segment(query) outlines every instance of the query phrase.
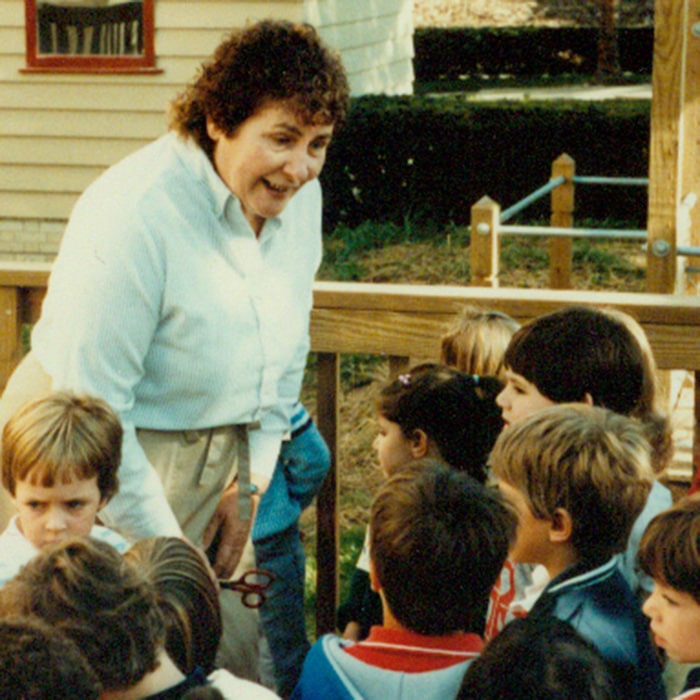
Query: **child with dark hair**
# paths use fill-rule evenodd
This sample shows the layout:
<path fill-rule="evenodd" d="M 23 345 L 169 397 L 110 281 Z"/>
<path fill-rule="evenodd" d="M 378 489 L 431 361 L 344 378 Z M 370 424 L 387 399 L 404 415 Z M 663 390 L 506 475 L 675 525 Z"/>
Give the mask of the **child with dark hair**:
<path fill-rule="evenodd" d="M 203 692 L 219 692 L 227 700 L 271 700 L 278 697 L 271 690 L 235 676 L 225 669 L 216 669 L 216 655 L 222 632 L 222 625 L 219 601 L 219 584 L 212 569 L 201 550 L 183 538 L 162 536 L 142 539 L 135 543 L 124 555 L 125 560 L 142 574 L 155 591 L 157 603 L 165 622 L 165 651 L 186 679 L 203 672 L 208 675 L 201 680 L 205 685 L 195 690 Z"/>
<path fill-rule="evenodd" d="M 78 646 L 67 637 L 40 620 L 28 617 L 10 617 L 0 620 L 0 698 L 27 700 L 94 700 L 100 699 L 100 685 L 94 672 L 79 650 Z"/>
<path fill-rule="evenodd" d="M 236 678 L 226 671 L 216 671 L 208 678 L 202 667 L 194 666 L 182 671 L 168 650 L 179 647 L 175 644 L 168 645 L 168 632 L 176 635 L 174 619 L 178 612 L 184 616 L 186 592 L 173 592 L 172 587 L 180 583 L 191 592 L 192 578 L 182 571 L 180 580 L 167 584 L 162 580 L 156 585 L 157 554 L 148 563 L 145 550 L 142 559 L 132 558 L 133 564 L 108 544 L 87 538 L 70 538 L 56 545 L 46 547 L 0 590 L 0 616 L 10 613 L 38 617 L 71 639 L 80 649 L 97 676 L 102 688 L 102 700 L 175 700 L 192 688 L 211 683 L 221 691 L 227 699 L 258 700 L 278 698 L 273 692 L 254 683 Z M 216 584 L 203 557 L 190 543 L 172 537 L 183 545 L 175 559 L 182 569 L 183 562 L 200 569 L 200 581 L 207 577 L 210 586 L 216 590 Z M 170 553 L 177 552 L 177 545 L 169 549 Z M 166 619 L 163 612 L 172 605 Z"/>
<path fill-rule="evenodd" d="M 495 397 L 503 386 L 495 378 L 470 375 L 437 363 L 425 363 L 416 366 L 382 387 L 376 402 L 379 433 L 374 444 L 379 460 L 379 467 L 388 477 L 399 467 L 410 461 L 427 457 L 441 460 L 458 471 L 463 471 L 483 484 L 486 480 L 488 454 L 503 425 Z M 356 566 L 347 601 L 338 609 L 338 627 L 346 638 L 356 641 L 367 636 L 372 625 L 381 623 L 381 600 L 371 589 L 369 581 L 369 559 L 367 540 Z"/>
<path fill-rule="evenodd" d="M 143 576 L 127 563 L 118 551 L 102 541 L 76 537 L 44 548 L 12 579 L 0 589 L 0 615 L 11 613 L 38 617 L 67 636 L 78 645 L 98 677 L 104 692 L 130 689 L 157 672 L 161 675 L 169 673 L 174 664 L 164 664 L 159 656 L 165 636 L 164 621 L 157 604 L 155 592 Z"/>
<path fill-rule="evenodd" d="M 516 540 L 508 555 L 514 563 L 544 565 L 550 580 L 528 615 L 551 616 L 570 622 L 579 633 L 594 644 L 608 662 L 621 698 L 665 699 L 660 666 L 654 652 L 638 600 L 620 572 L 614 555 L 624 550 L 633 523 L 643 507 L 653 480 L 647 441 L 639 424 L 612 411 L 582 404 L 564 404 L 544 409 L 511 425 L 499 436 L 491 455 L 491 466 L 501 491 L 517 510 L 519 519 Z"/>
<path fill-rule="evenodd" d="M 651 522 L 643 536 L 639 551 L 639 559 L 642 570 L 654 580 L 654 589 L 643 605 L 643 611 L 650 618 L 651 628 L 656 644 L 663 648 L 670 659 L 681 664 L 700 664 L 700 499 L 696 494 L 680 500 L 671 508 L 657 515 Z M 688 675 L 684 693 L 678 698 L 700 700 L 700 675 L 697 669 L 692 669 Z"/>
<path fill-rule="evenodd" d="M 385 624 L 373 627 L 368 639 L 353 644 L 333 635 L 323 636 L 312 648 L 304 664 L 301 679 L 292 697 L 298 700 L 337 698 L 357 698 L 387 700 L 416 696 L 426 700 L 455 697 L 466 669 L 481 649 L 481 610 L 506 556 L 515 529 L 515 515 L 496 491 L 479 483 L 468 475 L 429 460 L 410 463 L 397 471 L 381 487 L 372 505 L 370 521 L 370 575 L 372 586 L 381 596 Z"/>
<path fill-rule="evenodd" d="M 644 331 L 633 318 L 620 311 L 573 305 L 539 317 L 515 333 L 506 351 L 505 360 L 506 367 L 505 388 L 497 398 L 505 423 L 509 424 L 557 403 L 576 402 L 603 407 L 635 419 L 639 422 L 652 449 L 652 466 L 655 472 L 663 471 L 671 456 L 670 423 L 658 407 L 656 364 Z M 546 583 L 546 572 L 540 567 L 515 567 L 508 562 L 493 592 L 486 630 L 487 639 L 492 638 L 508 620 L 527 613 Z M 639 570 L 636 557 L 639 542 L 646 526 L 653 516 L 671 505 L 671 491 L 655 479 L 645 505 L 630 533 L 627 547 L 618 557 L 619 567 L 632 589 L 642 597 L 651 590 L 652 584 Z"/>
<path fill-rule="evenodd" d="M 618 696 L 607 665 L 595 646 L 588 642 L 568 623 L 553 617 L 535 616 L 514 620 L 493 640 L 489 642 L 482 653 L 467 669 L 457 700 L 615 700 Z"/>

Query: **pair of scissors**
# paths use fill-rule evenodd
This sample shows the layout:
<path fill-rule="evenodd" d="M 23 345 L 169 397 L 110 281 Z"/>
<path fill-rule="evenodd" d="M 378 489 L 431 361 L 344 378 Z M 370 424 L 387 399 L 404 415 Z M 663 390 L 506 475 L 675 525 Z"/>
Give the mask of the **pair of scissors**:
<path fill-rule="evenodd" d="M 239 579 L 219 580 L 219 584 L 220 588 L 236 591 L 242 594 L 242 602 L 244 606 L 253 609 L 259 608 L 263 605 L 267 598 L 267 591 L 276 578 L 271 572 L 263 569 L 252 569 L 247 571 Z"/>

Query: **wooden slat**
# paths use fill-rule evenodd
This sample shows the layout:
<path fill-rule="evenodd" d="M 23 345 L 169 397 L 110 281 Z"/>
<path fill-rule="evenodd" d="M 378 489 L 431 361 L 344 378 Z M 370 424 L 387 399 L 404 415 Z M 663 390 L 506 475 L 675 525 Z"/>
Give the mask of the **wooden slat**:
<path fill-rule="evenodd" d="M 574 196 L 574 187 L 573 178 L 575 174 L 575 161 L 566 154 L 562 154 L 553 162 L 551 175 L 552 179 L 564 177 L 566 182 L 551 192 L 551 210 L 550 225 L 554 227 L 573 228 Z M 571 237 L 552 237 L 549 242 L 550 264 L 550 275 L 549 288 L 554 289 L 571 289 L 571 283 L 573 241 Z"/>
<path fill-rule="evenodd" d="M 317 422 L 320 431 L 329 447 L 331 454 L 331 465 L 318 496 L 317 521 L 317 581 L 316 636 L 335 630 L 335 612 L 337 608 L 338 574 L 338 552 L 339 534 L 338 517 L 339 483 L 337 473 L 337 442 L 339 418 L 339 356 L 333 353 L 327 354 L 320 353 L 318 357 Z"/>
<path fill-rule="evenodd" d="M 675 291 L 676 274 L 676 233 L 677 211 L 680 200 L 680 163 L 683 158 L 679 142 L 682 125 L 682 108 L 685 100 L 683 74 L 684 33 L 689 30 L 686 12 L 686 2 L 675 0 L 655 0 L 654 60 L 652 77 L 651 136 L 650 149 L 648 222 L 647 291 L 671 293 Z M 667 244 L 669 251 L 665 258 L 654 254 L 654 244 Z"/>
<path fill-rule="evenodd" d="M 0 386 L 4 386 L 20 358 L 20 325 L 18 321 L 18 315 L 20 292 L 16 286 L 0 286 Z"/>
<path fill-rule="evenodd" d="M 69 110 L 51 112 L 23 109 L 5 109 L 0 112 L 0 121 L 4 136 L 41 138 L 45 137 L 80 138 L 84 139 L 97 138 L 107 138 L 116 139 L 133 138 L 145 141 L 156 138 L 167 130 L 167 120 L 164 105 L 162 110 L 150 113 L 134 112 L 124 112 L 116 120 L 114 113 L 105 111 Z"/>
<path fill-rule="evenodd" d="M 5 218 L 14 219 L 26 219 L 41 220 L 45 219 L 66 220 L 79 196 L 77 193 L 66 194 L 22 192 L 23 193 L 0 191 L 0 210 Z"/>
<path fill-rule="evenodd" d="M 106 167 L 115 163 L 149 142 L 149 140 L 133 139 L 122 139 L 54 138 L 40 138 L 18 137 L 12 138 L 0 136 L 0 162 L 19 165 L 26 164 L 74 166 L 79 167 Z M 61 182 L 56 182 L 56 190 L 61 191 Z"/>
<path fill-rule="evenodd" d="M 161 32 L 173 27 L 220 28 L 227 28 L 241 25 L 247 21 L 272 17 L 294 21 L 301 21 L 303 0 L 267 0 L 260 2 L 235 0 L 237 2 L 213 2 L 205 0 L 196 0 L 196 10 L 191 2 L 179 3 L 159 0 L 156 4 L 155 25 Z"/>
<path fill-rule="evenodd" d="M 9 165 L 5 164 L 0 170 L 0 190 L 11 192 L 56 192 L 60 182 L 60 190 L 64 192 L 80 193 L 103 172 L 104 168 L 84 167 L 45 166 Z"/>

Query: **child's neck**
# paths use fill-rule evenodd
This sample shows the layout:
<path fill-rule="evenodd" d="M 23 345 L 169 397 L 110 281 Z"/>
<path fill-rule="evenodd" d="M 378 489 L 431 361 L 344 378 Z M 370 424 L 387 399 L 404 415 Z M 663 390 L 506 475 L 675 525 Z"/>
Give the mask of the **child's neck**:
<path fill-rule="evenodd" d="M 580 559 L 576 551 L 570 544 L 566 543 L 556 547 L 551 551 L 551 555 L 547 562 L 542 562 L 546 568 L 551 580 L 572 566 L 578 563 Z"/>
<path fill-rule="evenodd" d="M 178 668 L 163 648 L 158 656 L 158 665 L 156 669 L 148 674 L 135 685 L 127 689 L 121 690 L 103 691 L 99 700 L 136 700 L 140 698 L 145 698 L 173 687 L 184 680 L 185 676 Z"/>

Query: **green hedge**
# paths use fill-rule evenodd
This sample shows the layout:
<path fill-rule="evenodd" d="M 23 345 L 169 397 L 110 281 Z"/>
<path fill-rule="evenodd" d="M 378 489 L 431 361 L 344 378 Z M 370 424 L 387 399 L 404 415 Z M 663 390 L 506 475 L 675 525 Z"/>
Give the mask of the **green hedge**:
<path fill-rule="evenodd" d="M 516 27 L 512 28 L 420 28 L 415 30 L 414 41 L 415 54 L 414 67 L 416 80 L 420 82 L 432 82 L 457 79 L 461 76 L 497 76 L 501 74 L 524 76 L 572 74 L 594 75 L 596 69 L 598 30 L 592 27 Z M 618 29 L 618 47 L 621 70 L 636 74 L 651 75 L 653 55 L 653 27 L 630 28 Z"/>
<path fill-rule="evenodd" d="M 470 206 L 487 193 L 505 209 L 548 181 L 553 160 L 565 151 L 576 160 L 579 175 L 644 177 L 648 174 L 650 105 L 648 101 L 466 103 L 463 99 L 447 98 L 366 96 L 353 100 L 348 122 L 335 138 L 322 176 L 325 204 L 325 230 L 331 230 L 340 222 L 353 226 L 366 220 L 403 222 L 406 218 L 441 223 L 468 223 Z M 646 225 L 647 188 L 585 185 L 577 188 L 577 216 L 631 221 L 635 227 Z M 527 210 L 527 215 L 547 215 L 547 201 Z"/>

